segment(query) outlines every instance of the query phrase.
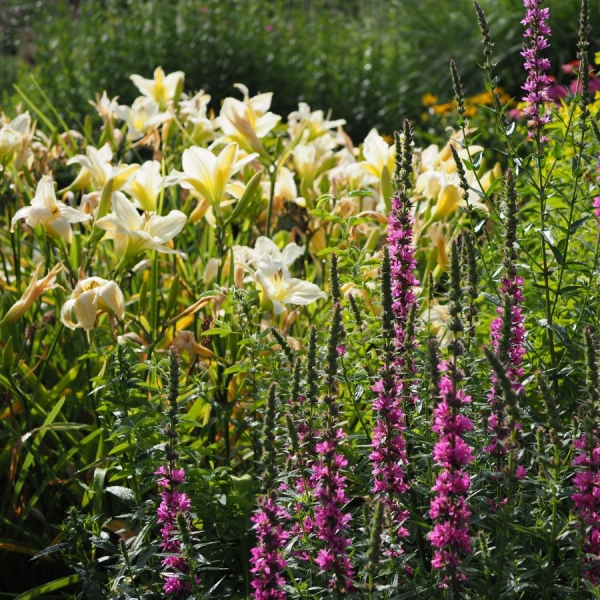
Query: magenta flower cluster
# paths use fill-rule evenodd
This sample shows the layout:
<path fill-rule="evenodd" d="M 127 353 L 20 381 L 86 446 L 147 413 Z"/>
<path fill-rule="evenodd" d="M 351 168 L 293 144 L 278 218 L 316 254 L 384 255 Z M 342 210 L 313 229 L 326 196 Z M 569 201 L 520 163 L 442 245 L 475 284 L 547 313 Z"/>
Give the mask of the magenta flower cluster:
<path fill-rule="evenodd" d="M 376 416 L 372 440 L 373 452 L 369 455 L 373 465 L 373 496 L 380 498 L 390 513 L 398 540 L 409 535 L 404 525 L 409 513 L 401 508 L 400 498 L 408 489 L 405 468 L 407 464 L 406 443 L 404 435 L 405 421 L 402 404 L 403 396 L 416 402 L 416 394 L 405 389 L 409 385 L 404 376 L 405 370 L 411 370 L 412 365 L 406 364 L 406 350 L 410 351 L 414 345 L 414 339 L 407 339 L 407 323 L 410 311 L 416 302 L 414 289 L 418 282 L 413 274 L 416 266 L 413 244 L 412 217 L 402 196 L 396 192 L 392 199 L 392 209 L 388 217 L 387 240 L 389 245 L 392 306 L 394 322 L 396 357 L 393 365 L 384 365 L 381 371 L 381 378 L 371 389 L 378 394 L 373 406 Z"/>
<path fill-rule="evenodd" d="M 524 279 L 515 275 L 511 277 L 503 277 L 499 290 L 501 299 L 508 297 L 511 309 L 510 322 L 510 335 L 506 368 L 508 376 L 517 395 L 521 395 L 525 392 L 522 383 L 523 373 L 522 363 L 526 351 L 524 346 L 525 336 L 524 317 L 522 307 L 524 300 L 522 289 Z M 495 372 L 491 373 L 492 387 L 488 395 L 488 400 L 492 409 L 488 422 L 489 430 L 494 434 L 494 439 L 485 450 L 495 455 L 501 455 L 506 451 L 502 443 L 507 438 L 509 433 L 504 424 L 504 410 L 500 400 L 500 394 L 498 380 Z M 492 348 L 497 354 L 500 350 L 505 322 L 504 307 L 500 306 L 497 310 L 499 316 L 493 320 L 490 327 Z"/>
<path fill-rule="evenodd" d="M 460 412 L 472 399 L 463 390 L 456 387 L 457 373 L 453 364 L 442 361 L 439 367 L 442 374 L 439 386 L 440 401 L 434 410 L 434 423 L 431 429 L 439 436 L 433 452 L 433 460 L 441 469 L 432 488 L 435 495 L 431 502 L 430 515 L 435 522 L 434 526 L 428 537 L 434 549 L 432 564 L 433 569 L 445 569 L 445 574 L 440 585 L 446 588 L 455 588 L 464 579 L 464 575 L 460 570 L 462 559 L 461 555 L 471 551 L 471 540 L 469 534 L 469 522 L 471 514 L 466 498 L 471 482 L 470 477 L 464 468 L 474 461 L 473 452 L 462 437 L 473 428 L 471 420 Z"/>
<path fill-rule="evenodd" d="M 572 496 L 576 511 L 586 529 L 584 547 L 584 563 L 585 569 L 582 575 L 595 584 L 600 584 L 600 445 L 593 445 L 589 448 L 587 436 L 583 436 L 574 442 L 575 449 L 580 451 L 573 462 L 579 469 L 573 480 L 574 492 Z"/>
<path fill-rule="evenodd" d="M 282 521 L 289 519 L 289 516 L 283 508 L 277 506 L 273 497 L 263 498 L 256 513 L 252 518 L 257 537 L 256 545 L 251 549 L 250 572 L 253 577 L 251 584 L 253 588 L 253 597 L 257 600 L 284 600 L 287 596 L 283 588 L 285 581 L 281 574 L 286 567 L 286 561 L 282 554 L 283 547 L 289 536 L 282 526 Z"/>
<path fill-rule="evenodd" d="M 187 559 L 182 556 L 182 550 L 177 527 L 177 519 L 179 514 L 187 516 L 191 506 L 191 502 L 187 494 L 176 489 L 180 485 L 185 483 L 185 469 L 170 469 L 161 465 L 155 474 L 159 476 L 158 483 L 164 490 L 160 495 L 162 499 L 157 512 L 157 522 L 162 525 L 161 532 L 162 541 L 159 546 L 163 552 L 167 554 L 162 560 L 162 566 L 166 568 L 163 590 L 166 594 L 177 594 L 191 591 L 191 584 L 183 580 L 177 573 L 184 574 L 189 574 L 189 565 Z M 197 577 L 196 582 L 201 583 Z"/>
<path fill-rule="evenodd" d="M 339 472 L 349 464 L 344 456 L 336 451 L 336 446 L 344 434 L 341 428 L 334 432 L 330 439 L 324 439 L 316 444 L 317 459 L 313 465 L 310 483 L 316 500 L 313 526 L 316 537 L 325 544 L 320 549 L 314 562 L 324 571 L 332 572 L 333 576 L 330 582 L 331 587 L 341 592 L 348 592 L 352 589 L 353 567 L 348 556 L 348 548 L 352 544 L 347 534 L 351 515 L 342 510 L 349 500 L 346 494 L 346 477 Z"/>
<path fill-rule="evenodd" d="M 401 508 L 399 498 L 408 491 L 405 468 L 407 464 L 406 443 L 403 432 L 405 428 L 403 412 L 399 401 L 401 394 L 383 378 L 375 384 L 372 388 L 378 395 L 373 405 L 374 409 L 379 415 L 373 428 L 372 439 L 373 452 L 369 455 L 373 465 L 372 471 L 374 479 L 373 488 L 373 496 L 380 498 L 390 513 L 398 539 L 406 537 L 409 533 L 403 525 L 408 517 L 408 512 Z"/>
<path fill-rule="evenodd" d="M 392 297 L 393 301 L 392 307 L 396 321 L 396 345 L 401 354 L 414 345 L 414 340 L 405 340 L 408 317 L 412 307 L 416 302 L 415 288 L 419 283 L 413 274 L 417 264 L 414 255 L 412 223 L 413 219 L 409 211 L 398 194 L 395 194 L 392 199 L 392 209 L 388 215 L 387 238 L 391 262 Z"/>
<path fill-rule="evenodd" d="M 523 99 L 529 105 L 524 109 L 524 113 L 528 119 L 529 138 L 539 138 L 539 142 L 544 142 L 548 139 L 540 134 L 544 126 L 550 119 L 546 109 L 546 103 L 549 99 L 549 90 L 553 82 L 546 72 L 550 69 L 550 60 L 542 56 L 543 51 L 549 47 L 548 37 L 551 33 L 547 23 L 549 16 L 549 8 L 542 8 L 544 0 L 524 0 L 524 6 L 526 10 L 525 18 L 520 22 L 526 27 L 524 34 L 526 42 L 521 53 L 525 60 L 524 67 L 527 73 L 527 77 L 523 89 L 527 92 Z"/>

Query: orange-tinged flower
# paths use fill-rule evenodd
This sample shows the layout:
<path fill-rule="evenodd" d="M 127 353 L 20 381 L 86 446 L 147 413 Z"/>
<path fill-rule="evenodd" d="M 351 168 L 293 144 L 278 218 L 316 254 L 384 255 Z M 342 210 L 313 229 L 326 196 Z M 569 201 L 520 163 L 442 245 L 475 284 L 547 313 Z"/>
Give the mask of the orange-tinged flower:
<path fill-rule="evenodd" d="M 24 315 L 37 299 L 45 292 L 59 286 L 55 282 L 56 276 L 62 269 L 62 264 L 59 263 L 52 268 L 44 278 L 38 279 L 44 263 L 40 262 L 37 266 L 32 276 L 32 280 L 21 297 L 9 310 L 0 322 L 0 327 L 10 323 L 14 322 Z"/>

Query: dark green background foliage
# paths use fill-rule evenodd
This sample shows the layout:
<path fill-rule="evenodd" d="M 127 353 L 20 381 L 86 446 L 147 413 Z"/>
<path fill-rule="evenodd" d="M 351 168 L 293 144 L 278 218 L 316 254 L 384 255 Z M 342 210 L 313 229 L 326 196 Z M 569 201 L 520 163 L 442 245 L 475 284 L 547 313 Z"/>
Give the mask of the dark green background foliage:
<path fill-rule="evenodd" d="M 150 78 L 155 67 L 162 64 L 164 71 L 185 70 L 187 90 L 203 89 L 211 95 L 214 109 L 225 96 L 235 93 L 233 83 L 245 83 L 252 93 L 274 91 L 273 110 L 285 117 L 302 100 L 314 108 L 331 109 L 334 117 L 348 119 L 348 131 L 358 143 L 373 126 L 391 134 L 405 116 L 418 117 L 422 93 L 433 92 L 443 100 L 450 100 L 448 58 L 457 60 L 467 95 L 483 91 L 483 80 L 477 66 L 481 59 L 479 32 L 471 0 L 395 0 L 364 2 L 333 0 L 166 0 L 156 1 L 140 0 L 19 2 L 12 0 L 2 2 L 0 40 L 4 56 L 0 66 L 0 103 L 6 109 L 17 100 L 12 85 L 17 82 L 33 99 L 37 97 L 29 75 L 34 75 L 51 100 L 71 122 L 90 110 L 87 101 L 105 89 L 111 94 L 120 94 L 120 103 L 130 103 L 139 92 L 127 79 L 132 72 Z M 523 9 L 521 0 L 482 0 L 492 30 L 500 85 L 519 98 L 523 77 L 521 50 Z M 550 52 L 554 75 L 561 78 L 560 65 L 575 59 L 579 0 L 550 0 L 552 36 Z M 600 20 L 600 4 L 591 2 L 591 24 Z M 592 32 L 591 51 L 599 50 L 599 33 Z"/>

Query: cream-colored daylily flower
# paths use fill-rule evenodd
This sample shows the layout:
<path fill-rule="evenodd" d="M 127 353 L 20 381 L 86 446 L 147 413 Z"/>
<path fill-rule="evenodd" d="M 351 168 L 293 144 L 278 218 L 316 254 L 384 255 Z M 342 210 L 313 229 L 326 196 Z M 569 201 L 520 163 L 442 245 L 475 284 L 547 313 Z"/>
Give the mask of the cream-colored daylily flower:
<path fill-rule="evenodd" d="M 87 146 L 85 155 L 76 155 L 67 161 L 67 165 L 78 164 L 82 167 L 74 182 L 69 187 L 69 189 L 81 189 L 90 186 L 96 191 L 101 191 L 110 178 L 113 182 L 113 190 L 119 190 L 135 172 L 139 168 L 138 164 L 124 164 L 115 166 L 111 164 L 113 153 L 108 142 L 99 149 L 92 146 Z"/>
<path fill-rule="evenodd" d="M 183 124 L 187 126 L 189 134 L 195 145 L 200 145 L 216 137 L 215 132 L 218 126 L 217 120 L 212 113 L 208 116 L 208 105 L 212 96 L 205 94 L 202 90 L 190 98 L 186 98 L 179 102 L 179 113 Z"/>
<path fill-rule="evenodd" d="M 156 211 L 157 205 L 157 199 L 164 186 L 165 179 L 161 174 L 161 165 L 158 161 L 154 160 L 145 162 L 133 175 L 127 182 L 122 190 L 134 198 L 139 208 L 145 211 Z"/>
<path fill-rule="evenodd" d="M 326 298 L 326 294 L 315 284 L 292 277 L 282 261 L 276 260 L 269 254 L 265 253 L 260 258 L 258 262 L 259 267 L 253 275 L 260 286 L 264 295 L 263 303 L 272 303 L 274 314 L 281 314 L 285 309 L 284 304 L 307 305 L 316 300 Z"/>
<path fill-rule="evenodd" d="M 51 177 L 43 176 L 37 186 L 36 193 L 29 206 L 23 207 L 16 212 L 11 221 L 11 230 L 13 232 L 16 222 L 25 217 L 27 225 L 34 227 L 42 223 L 50 235 L 57 237 L 62 237 L 69 243 L 72 237 L 71 223 L 77 223 L 89 220 L 91 216 L 71 207 L 56 199 L 53 183 Z"/>
<path fill-rule="evenodd" d="M 246 98 L 244 102 L 231 97 L 225 99 L 222 106 L 218 121 L 224 136 L 218 139 L 215 143 L 226 142 L 235 142 L 244 150 L 250 153 L 255 152 L 263 156 L 268 156 L 261 141 L 280 121 L 281 117 L 268 111 L 271 101 L 272 93 L 267 93 L 251 98 Z"/>
<path fill-rule="evenodd" d="M 38 279 L 43 267 L 43 262 L 40 262 L 32 275 L 32 280 L 21 297 L 9 310 L 5 315 L 0 322 L 0 327 L 17 320 L 26 313 L 36 300 L 45 292 L 59 286 L 55 282 L 56 276 L 62 269 L 62 265 L 59 263 L 52 268 L 44 278 Z"/>
<path fill-rule="evenodd" d="M 384 167 L 387 167 L 389 176 L 393 175 L 395 167 L 395 144 L 389 145 L 377 131 L 376 129 L 372 129 L 367 136 L 364 141 L 362 150 L 365 161 L 359 163 L 365 170 L 380 179 L 381 179 Z"/>
<path fill-rule="evenodd" d="M 257 264 L 260 268 L 260 262 L 264 256 L 268 256 L 274 261 L 283 265 L 286 271 L 288 267 L 292 265 L 295 260 L 304 254 L 305 250 L 304 246 L 299 246 L 294 242 L 288 243 L 282 251 L 270 238 L 264 236 L 259 236 L 256 241 L 251 257 L 247 262 L 251 264 Z"/>
<path fill-rule="evenodd" d="M 181 91 L 185 75 L 183 71 L 178 71 L 165 75 L 164 70 L 160 66 L 155 69 L 153 79 L 146 79 L 138 75 L 131 75 L 130 78 L 143 95 L 155 101 L 162 109 L 166 108 L 169 101 L 174 100 Z"/>
<path fill-rule="evenodd" d="M 104 90 L 102 96 L 96 95 L 96 101 L 89 100 L 88 103 L 94 107 L 105 124 L 111 124 L 116 116 L 115 111 L 118 105 L 118 96 L 109 99 L 106 90 Z"/>
<path fill-rule="evenodd" d="M 31 118 L 28 112 L 19 115 L 9 123 L 0 127 L 0 163 L 5 165 L 14 159 L 16 168 L 18 168 L 27 163 L 32 154 L 30 146 L 34 131 L 31 126 Z"/>
<path fill-rule="evenodd" d="M 295 138 L 305 127 L 308 132 L 308 137 L 305 141 L 309 142 L 318 137 L 329 132 L 333 129 L 346 124 L 345 119 L 332 120 L 326 119 L 323 110 L 311 111 L 308 103 L 300 102 L 298 110 L 289 114 L 288 119 L 288 126 L 290 137 Z"/>
<path fill-rule="evenodd" d="M 89 277 L 79 281 L 72 293 L 70 298 L 63 306 L 61 310 L 61 320 L 66 327 L 73 329 L 80 327 L 89 330 L 95 328 L 98 312 L 107 312 L 115 315 L 119 320 L 123 320 L 125 315 L 125 302 L 123 294 L 119 287 L 114 281 L 110 281 L 97 277 Z M 73 310 L 77 321 L 72 320 Z"/>
<path fill-rule="evenodd" d="M 185 150 L 182 157 L 183 172 L 173 171 L 166 181 L 165 185 L 179 184 L 186 189 L 193 189 L 200 193 L 210 204 L 213 209 L 221 205 L 226 194 L 238 198 L 240 190 L 240 182 L 230 182 L 231 178 L 242 168 L 257 157 L 257 154 L 251 154 L 242 159 L 239 158 L 239 150 L 237 144 L 233 143 L 223 148 L 219 155 L 215 156 L 212 152 L 204 148 L 193 146 Z"/>
<path fill-rule="evenodd" d="M 292 152 L 293 160 L 296 171 L 300 178 L 306 180 L 309 186 L 316 178 L 319 175 L 330 168 L 335 164 L 335 155 L 333 150 L 337 147 L 337 142 L 333 136 L 329 134 L 325 134 L 309 142 L 305 143 L 303 138 L 301 143 L 296 146 Z"/>
<path fill-rule="evenodd" d="M 120 105 L 115 108 L 116 115 L 127 124 L 128 129 L 127 136 L 130 140 L 137 140 L 167 121 L 172 119 L 172 115 L 167 112 L 162 112 L 158 103 L 149 98 L 143 97 L 139 97 L 133 103 L 131 107 L 126 105 Z"/>
<path fill-rule="evenodd" d="M 112 196 L 113 213 L 101 218 L 96 221 L 96 225 L 107 232 L 106 237 L 114 241 L 116 251 L 123 261 L 136 256 L 143 251 L 155 250 L 165 253 L 179 253 L 178 251 L 168 248 L 165 244 L 182 230 L 187 220 L 186 215 L 180 211 L 174 210 L 164 217 L 148 212 L 140 214 L 133 204 L 120 192 L 115 192 Z"/>

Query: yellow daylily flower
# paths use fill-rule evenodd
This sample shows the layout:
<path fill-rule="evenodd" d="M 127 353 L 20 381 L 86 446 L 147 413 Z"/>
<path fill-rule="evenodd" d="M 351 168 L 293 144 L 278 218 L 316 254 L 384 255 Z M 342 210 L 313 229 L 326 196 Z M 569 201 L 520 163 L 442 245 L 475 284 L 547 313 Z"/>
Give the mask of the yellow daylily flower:
<path fill-rule="evenodd" d="M 34 227 L 42 223 L 51 236 L 64 238 L 69 243 L 72 239 L 71 223 L 77 223 L 89 220 L 91 216 L 71 207 L 56 199 L 53 183 L 51 177 L 43 176 L 37 186 L 36 193 L 29 206 L 23 207 L 16 212 L 11 221 L 11 230 L 13 232 L 16 222 L 25 217 L 27 225 Z"/>
<path fill-rule="evenodd" d="M 131 75 L 130 78 L 143 95 L 155 101 L 163 109 L 167 106 L 168 102 L 175 99 L 181 91 L 185 75 L 183 71 L 178 71 L 165 75 L 164 70 L 160 66 L 155 69 L 153 79 L 146 79 L 138 75 Z"/>
<path fill-rule="evenodd" d="M 363 154 L 365 161 L 359 163 L 365 170 L 381 180 L 383 169 L 387 167 L 389 176 L 393 175 L 395 168 L 395 144 L 389 145 L 377 131 L 376 129 L 372 129 L 364 140 L 363 147 Z"/>
<path fill-rule="evenodd" d="M 96 226 L 107 231 L 107 238 L 114 241 L 116 252 L 124 262 L 146 250 L 156 250 L 160 252 L 174 254 L 179 252 L 164 245 L 182 230 L 187 220 L 186 215 L 180 211 L 176 210 L 171 211 L 167 216 L 159 216 L 153 213 L 147 212 L 140 215 L 134 205 L 120 192 L 115 192 L 112 196 L 113 213 L 101 218 L 96 221 Z"/>
<path fill-rule="evenodd" d="M 244 102 L 231 97 L 226 98 L 222 106 L 218 121 L 224 136 L 215 142 L 235 142 L 246 152 L 255 152 L 263 156 L 269 157 L 261 141 L 280 121 L 281 117 L 268 111 L 271 102 L 272 92 L 251 98 L 246 98 Z"/>
<path fill-rule="evenodd" d="M 256 153 L 249 155 L 239 160 L 239 151 L 237 143 L 232 143 L 224 147 L 218 156 L 204 148 L 193 146 L 185 150 L 182 157 L 183 172 L 173 171 L 164 185 L 180 184 L 184 189 L 194 189 L 215 208 L 221 205 L 226 194 L 237 198 L 240 191 L 240 182 L 230 182 L 231 178 L 242 168 L 257 157 Z"/>
<path fill-rule="evenodd" d="M 55 282 L 57 274 L 62 270 L 62 265 L 59 263 L 52 268 L 44 278 L 38 279 L 44 263 L 40 262 L 37 266 L 32 276 L 32 280 L 21 297 L 9 310 L 5 315 L 0 322 L 0 327 L 16 321 L 25 314 L 37 299 L 45 292 L 59 286 Z"/>
<path fill-rule="evenodd" d="M 164 186 L 165 179 L 161 174 L 161 165 L 157 160 L 145 162 L 133 175 L 127 182 L 122 190 L 134 198 L 139 208 L 145 211 L 156 211 L 157 205 L 157 199 Z"/>
<path fill-rule="evenodd" d="M 308 138 L 304 141 L 309 142 L 322 135 L 328 133 L 333 129 L 346 124 L 345 119 L 340 119 L 333 121 L 326 119 L 323 110 L 311 111 L 308 103 L 300 102 L 298 110 L 293 112 L 288 115 L 288 125 L 290 137 L 295 138 L 305 127 L 308 132 Z"/>
<path fill-rule="evenodd" d="M 255 279 L 262 289 L 263 297 L 263 303 L 267 305 L 271 304 L 276 315 L 285 311 L 284 304 L 307 305 L 318 299 L 326 299 L 326 294 L 315 284 L 292 277 L 283 261 L 275 259 L 270 254 L 264 253 L 257 262 L 259 267 L 254 274 Z"/>
<path fill-rule="evenodd" d="M 149 98 L 144 97 L 140 97 L 135 100 L 131 106 L 124 105 L 120 105 L 115 108 L 115 115 L 126 123 L 128 128 L 127 137 L 132 140 L 138 140 L 167 121 L 172 119 L 172 115 L 167 112 L 162 112 L 158 103 Z"/>
<path fill-rule="evenodd" d="M 67 161 L 67 165 L 78 164 L 82 167 L 74 182 L 69 187 L 70 190 L 81 189 L 91 186 L 96 192 L 102 190 L 109 179 L 113 179 L 113 190 L 119 190 L 135 172 L 139 168 L 138 164 L 125 164 L 115 166 L 111 164 L 113 153 L 108 142 L 99 149 L 92 146 L 87 146 L 85 155 L 76 155 Z"/>
<path fill-rule="evenodd" d="M 61 310 L 61 320 L 66 327 L 73 329 L 81 327 L 87 330 L 95 328 L 98 312 L 107 312 L 115 315 L 119 320 L 123 320 L 125 315 L 125 301 L 122 291 L 114 281 L 110 281 L 97 277 L 89 277 L 79 281 L 72 293 L 70 298 L 63 306 Z M 72 320 L 73 310 L 77 321 Z"/>

